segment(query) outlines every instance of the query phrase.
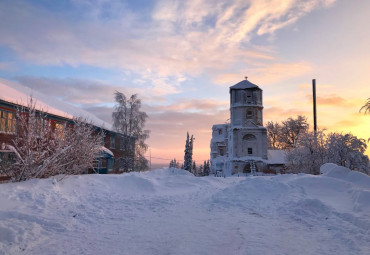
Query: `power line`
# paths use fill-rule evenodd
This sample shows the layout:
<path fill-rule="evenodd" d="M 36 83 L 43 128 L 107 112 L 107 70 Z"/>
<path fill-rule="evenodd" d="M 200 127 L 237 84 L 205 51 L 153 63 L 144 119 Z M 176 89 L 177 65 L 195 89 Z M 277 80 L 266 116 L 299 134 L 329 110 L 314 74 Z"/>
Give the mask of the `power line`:
<path fill-rule="evenodd" d="M 177 162 L 182 162 L 185 160 L 178 160 L 175 158 L 170 159 L 164 158 L 160 158 L 151 156 L 151 159 L 155 159 L 166 160 L 171 160 L 176 159 Z M 210 160 L 208 159 L 206 160 L 196 160 L 199 161 L 205 161 Z M 144 156 L 148 159 L 150 157 L 146 156 Z"/>
<path fill-rule="evenodd" d="M 153 157 L 153 156 L 150 158 L 155 159 L 168 160 L 172 160 L 175 158 L 171 159 L 161 158 Z M 176 158 L 176 161 L 184 161 L 182 160 L 177 160 Z"/>

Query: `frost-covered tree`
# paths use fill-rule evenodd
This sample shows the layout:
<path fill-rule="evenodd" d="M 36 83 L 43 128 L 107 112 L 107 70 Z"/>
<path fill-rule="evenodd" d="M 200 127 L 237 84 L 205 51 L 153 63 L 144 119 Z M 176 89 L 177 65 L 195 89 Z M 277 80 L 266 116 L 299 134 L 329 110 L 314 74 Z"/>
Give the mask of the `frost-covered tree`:
<path fill-rule="evenodd" d="M 174 161 L 174 167 L 180 169 L 180 163 L 178 161 L 177 162 L 175 158 Z"/>
<path fill-rule="evenodd" d="M 192 171 L 191 172 L 195 175 L 197 175 L 197 168 L 196 163 L 194 160 L 192 166 Z"/>
<path fill-rule="evenodd" d="M 176 159 L 174 159 L 170 161 L 169 168 L 179 168 L 179 162 L 176 161 Z"/>
<path fill-rule="evenodd" d="M 204 176 L 204 166 L 201 164 L 198 169 L 198 174 L 196 175 L 200 176 Z"/>
<path fill-rule="evenodd" d="M 298 139 L 299 135 L 308 131 L 309 125 L 305 116 L 298 115 L 297 118 L 289 118 L 281 123 L 273 122 L 268 122 L 266 126 L 267 130 L 267 134 L 269 146 L 270 149 L 292 149 L 295 145 L 296 140 Z"/>
<path fill-rule="evenodd" d="M 123 134 L 121 141 L 121 147 L 126 154 L 120 163 L 120 167 L 127 171 L 134 170 L 140 171 L 148 169 L 148 161 L 144 155 L 148 147 L 145 141 L 149 136 L 149 130 L 143 130 L 148 117 L 146 113 L 141 110 L 141 101 L 136 93 L 127 99 L 123 93 L 116 91 L 115 94 L 115 98 L 116 104 L 114 112 L 112 114 L 113 122 L 113 126 L 115 130 Z"/>
<path fill-rule="evenodd" d="M 296 141 L 295 147 L 287 152 L 286 158 L 288 167 L 291 171 L 296 173 L 301 172 L 312 174 L 320 174 L 320 166 L 325 162 L 327 151 L 326 143 L 326 139 L 325 135 L 323 131 L 317 131 L 316 133 L 312 131 L 313 132 L 307 132 L 301 133 Z"/>
<path fill-rule="evenodd" d="M 187 137 L 185 146 L 184 163 L 183 169 L 188 171 L 191 172 L 192 172 L 192 167 L 193 159 L 192 161 L 193 149 L 193 139 L 194 141 L 193 134 L 190 138 L 188 131 L 187 133 Z"/>
<path fill-rule="evenodd" d="M 281 125 L 280 138 L 280 145 L 282 149 L 289 149 L 294 147 L 296 141 L 301 133 L 304 133 L 308 131 L 309 125 L 307 121 L 307 117 L 299 115 L 296 119 L 290 118 L 289 118 L 285 121 L 283 121 Z"/>
<path fill-rule="evenodd" d="M 210 161 L 208 160 L 206 161 L 204 161 L 203 174 L 204 176 L 208 176 L 210 173 Z"/>
<path fill-rule="evenodd" d="M 324 163 L 333 163 L 347 167 L 353 170 L 357 170 L 366 174 L 369 174 L 369 158 L 364 153 L 367 147 L 366 141 L 364 139 L 360 139 L 351 134 L 331 133 L 327 135 L 322 131 L 317 131 L 316 134 L 313 132 L 302 133 L 296 141 L 294 148 L 287 151 L 287 167 L 293 172 L 303 172 L 313 174 L 318 174 L 320 166 Z"/>
<path fill-rule="evenodd" d="M 361 107 L 360 111 L 364 110 L 365 112 L 365 114 L 370 113 L 370 98 L 368 98 L 365 104 Z"/>
<path fill-rule="evenodd" d="M 356 169 L 369 175 L 368 163 L 369 165 L 369 159 L 364 153 L 367 147 L 366 140 L 364 139 L 358 138 L 350 133 L 346 134 L 338 133 L 331 133 L 328 135 L 327 144 L 328 150 L 327 154 L 328 162 L 335 163 L 341 166 L 344 166 L 354 170 Z"/>
<path fill-rule="evenodd" d="M 280 124 L 276 122 L 269 121 L 266 126 L 267 132 L 268 144 L 270 149 L 280 149 L 280 146 L 281 128 Z"/>
<path fill-rule="evenodd" d="M 22 181 L 34 178 L 44 178 L 56 175 L 61 175 L 61 177 L 72 174 L 79 174 L 93 167 L 94 160 L 97 156 L 101 146 L 102 137 L 98 134 L 94 133 L 94 128 L 81 119 L 76 119 L 68 125 L 52 126 L 45 113 L 41 111 L 37 111 L 35 107 L 36 104 L 31 97 L 27 107 L 22 107 L 17 110 L 16 131 L 12 144 L 7 146 L 9 150 L 13 151 L 15 155 L 15 162 L 1 171 L 11 177 L 12 181 Z"/>

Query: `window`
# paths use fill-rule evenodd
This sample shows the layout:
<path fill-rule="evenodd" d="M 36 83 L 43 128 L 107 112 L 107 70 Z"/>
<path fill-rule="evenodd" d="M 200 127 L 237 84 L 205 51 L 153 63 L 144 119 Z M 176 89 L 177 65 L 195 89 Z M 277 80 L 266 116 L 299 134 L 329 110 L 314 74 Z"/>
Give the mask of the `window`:
<path fill-rule="evenodd" d="M 120 150 L 124 150 L 124 146 L 125 140 L 123 136 L 121 136 L 120 139 Z"/>
<path fill-rule="evenodd" d="M 60 138 L 64 138 L 65 137 L 64 132 L 64 124 L 60 123 L 55 123 L 55 135 Z"/>
<path fill-rule="evenodd" d="M 110 136 L 110 148 L 115 149 L 116 145 L 116 136 L 112 134 Z"/>
<path fill-rule="evenodd" d="M 248 110 L 246 113 L 246 118 L 248 119 L 252 119 L 253 114 L 252 111 Z"/>
<path fill-rule="evenodd" d="M 0 132 L 14 133 L 16 129 L 15 120 L 16 122 L 15 113 L 3 110 L 0 110 Z"/>
<path fill-rule="evenodd" d="M 247 98 L 247 103 L 250 104 L 252 103 L 252 99 L 251 95 L 248 95 Z"/>
<path fill-rule="evenodd" d="M 253 149 L 251 148 L 246 149 L 248 150 L 248 154 L 250 155 L 253 154 Z"/>
<path fill-rule="evenodd" d="M 43 132 L 41 131 L 45 131 L 45 128 L 47 128 L 49 123 L 48 122 L 46 119 L 40 116 L 36 116 L 36 134 L 39 135 Z"/>
<path fill-rule="evenodd" d="M 101 146 L 105 146 L 106 140 L 107 139 L 105 134 L 104 133 L 103 131 L 102 135 Z"/>
<path fill-rule="evenodd" d="M 224 156 L 224 148 L 219 148 L 219 154 L 220 156 Z"/>
<path fill-rule="evenodd" d="M 222 133 L 222 129 L 218 129 L 218 134 L 221 135 Z"/>

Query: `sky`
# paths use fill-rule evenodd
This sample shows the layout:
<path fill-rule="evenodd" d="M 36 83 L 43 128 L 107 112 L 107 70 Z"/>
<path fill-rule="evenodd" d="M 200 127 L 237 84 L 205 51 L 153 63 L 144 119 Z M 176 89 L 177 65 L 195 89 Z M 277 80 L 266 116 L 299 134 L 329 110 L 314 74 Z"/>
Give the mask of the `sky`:
<path fill-rule="evenodd" d="M 212 125 L 225 123 L 229 118 L 229 87 L 243 80 L 245 76 L 263 90 L 264 121 L 281 121 L 299 114 L 307 116 L 312 128 L 312 79 L 316 79 L 318 108 L 318 127 L 333 132 L 350 132 L 359 137 L 368 139 L 370 135 L 370 116 L 358 111 L 370 96 L 370 35 L 368 28 L 370 21 L 370 1 L 366 0 L 206 0 L 135 0 L 129 1 L 109 0 L 79 0 L 41 1 L 0 0 L 0 81 L 7 84 L 19 83 L 29 89 L 28 94 L 36 91 L 86 110 L 107 122 L 112 122 L 111 117 L 114 105 L 114 91 L 120 91 L 128 96 L 137 93 L 142 100 L 142 108 L 149 116 L 145 128 L 151 131 L 147 156 L 152 158 L 152 163 L 168 165 L 170 159 L 183 160 L 186 132 L 194 135 L 194 158 L 198 165 L 209 158 Z"/>

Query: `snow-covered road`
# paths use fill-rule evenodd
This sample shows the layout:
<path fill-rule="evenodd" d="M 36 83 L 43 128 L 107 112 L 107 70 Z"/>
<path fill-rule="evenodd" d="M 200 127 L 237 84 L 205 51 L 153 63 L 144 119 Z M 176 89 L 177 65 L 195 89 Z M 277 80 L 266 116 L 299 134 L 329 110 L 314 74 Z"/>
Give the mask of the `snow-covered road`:
<path fill-rule="evenodd" d="M 51 179 L 26 181 L 22 183 L 0 184 L 0 254 L 183 254 L 249 254 L 253 255 L 280 254 L 321 254 L 366 255 L 370 254 L 370 177 L 352 172 L 348 174 L 333 173 L 321 176 L 301 175 L 289 175 L 221 178 L 209 177 L 195 177 L 184 171 L 172 169 L 162 169 L 144 173 L 134 173 L 119 175 L 94 175 L 74 176 L 56 183 Z"/>

